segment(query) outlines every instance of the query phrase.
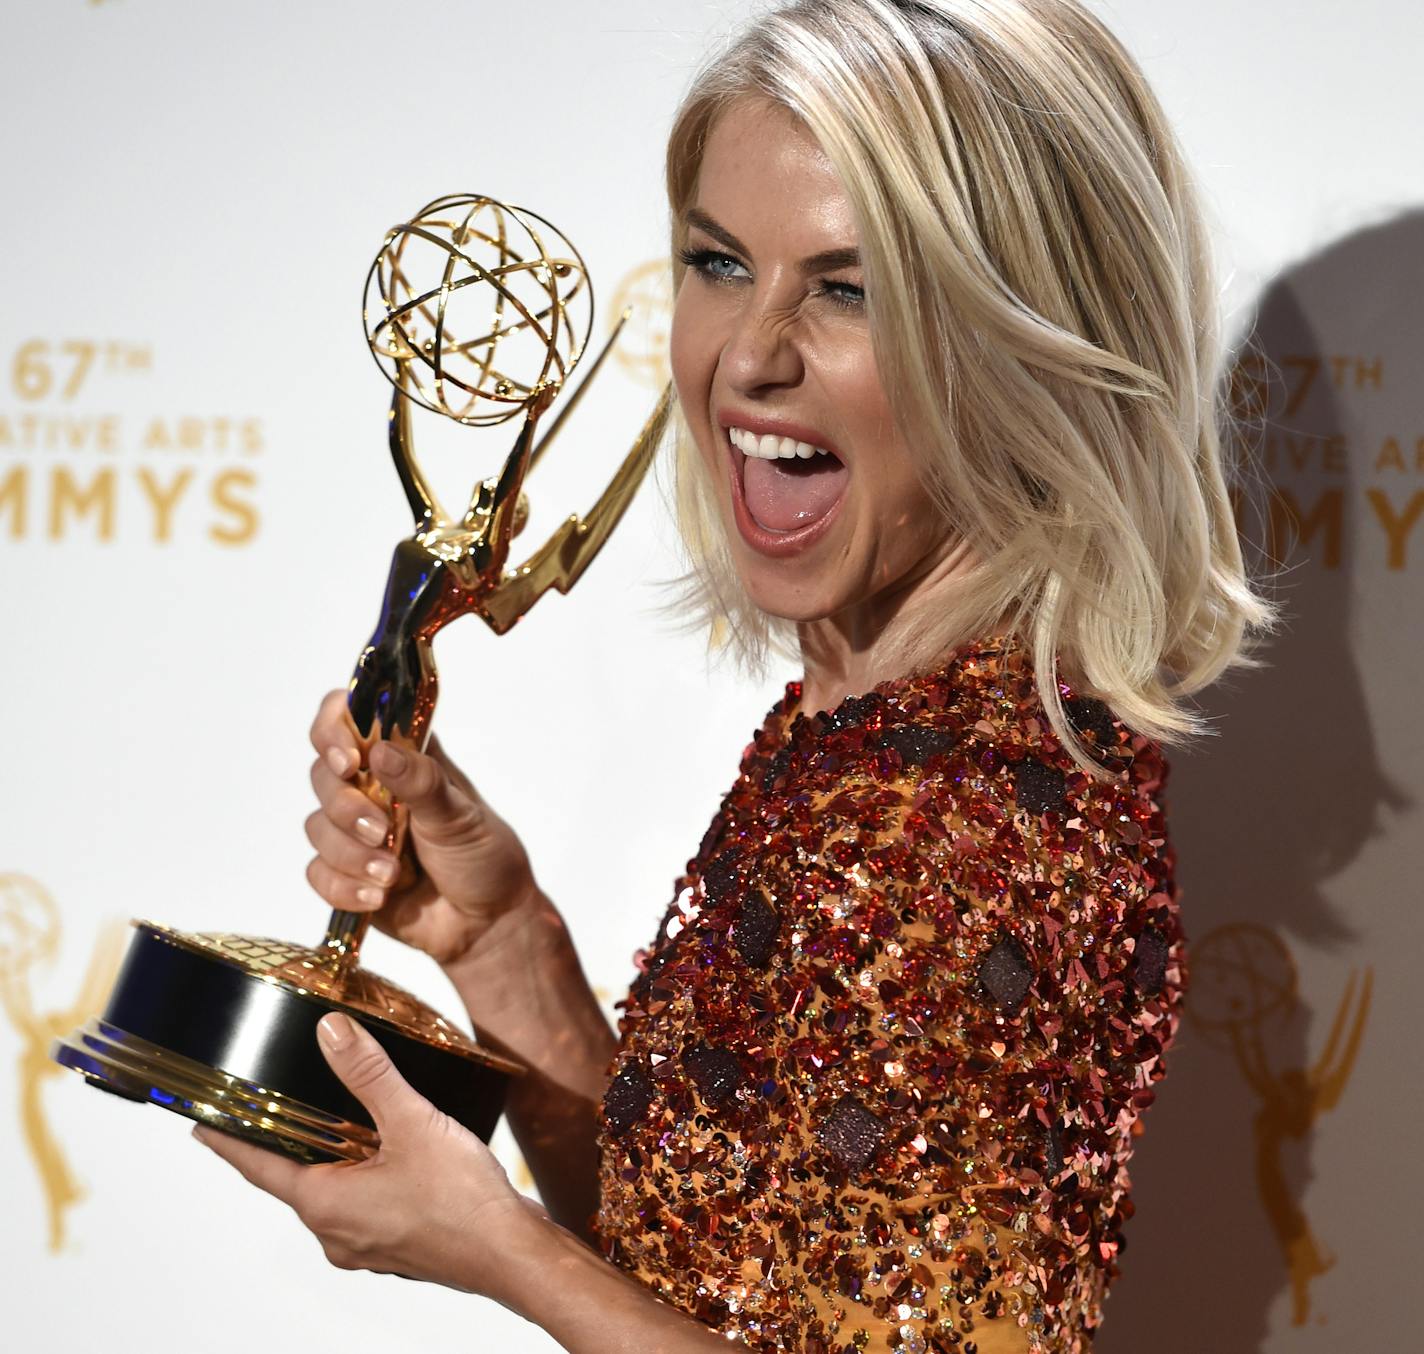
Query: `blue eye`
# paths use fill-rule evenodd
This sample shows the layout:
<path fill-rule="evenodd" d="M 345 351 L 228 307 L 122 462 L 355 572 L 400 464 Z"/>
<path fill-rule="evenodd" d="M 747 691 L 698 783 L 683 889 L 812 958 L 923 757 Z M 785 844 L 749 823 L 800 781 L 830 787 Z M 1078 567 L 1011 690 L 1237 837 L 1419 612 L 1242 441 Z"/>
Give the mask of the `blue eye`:
<path fill-rule="evenodd" d="M 749 275 L 746 267 L 733 256 L 710 248 L 684 248 L 679 253 L 680 262 L 707 280 L 720 283 L 740 280 Z M 865 302 L 864 287 L 847 282 L 823 281 L 819 287 L 819 293 L 837 306 L 849 310 L 863 309 Z"/>
<path fill-rule="evenodd" d="M 710 279 L 720 281 L 733 279 L 736 275 L 735 269 L 745 271 L 743 265 L 730 255 L 709 249 L 689 249 L 681 250 L 679 256 L 683 264 Z"/>
<path fill-rule="evenodd" d="M 837 304 L 849 308 L 858 308 L 864 306 L 865 294 L 863 287 L 853 284 L 841 282 L 825 282 L 822 289 L 824 294 Z"/>

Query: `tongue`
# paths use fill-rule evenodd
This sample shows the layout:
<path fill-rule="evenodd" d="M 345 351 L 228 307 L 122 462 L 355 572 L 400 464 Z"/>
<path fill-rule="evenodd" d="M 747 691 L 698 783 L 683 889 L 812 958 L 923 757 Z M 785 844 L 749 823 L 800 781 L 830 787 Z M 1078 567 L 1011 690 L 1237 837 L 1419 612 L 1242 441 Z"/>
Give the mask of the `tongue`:
<path fill-rule="evenodd" d="M 768 460 L 747 456 L 744 467 L 744 496 L 751 515 L 762 528 L 775 531 L 792 531 L 809 526 L 829 512 L 844 491 L 847 473 L 844 464 L 834 457 L 818 455 L 811 460 Z"/>

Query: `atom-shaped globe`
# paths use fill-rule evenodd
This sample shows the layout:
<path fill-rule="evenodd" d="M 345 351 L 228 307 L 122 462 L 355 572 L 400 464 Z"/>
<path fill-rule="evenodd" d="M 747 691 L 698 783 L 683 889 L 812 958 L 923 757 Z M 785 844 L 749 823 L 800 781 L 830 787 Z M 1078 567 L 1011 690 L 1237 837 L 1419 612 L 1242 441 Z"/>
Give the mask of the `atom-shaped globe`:
<path fill-rule="evenodd" d="M 390 230 L 368 273 L 364 301 L 365 328 L 371 351 L 389 380 L 420 405 L 463 423 L 482 426 L 500 423 L 520 413 L 539 395 L 564 383 L 584 351 L 593 321 L 592 291 L 584 261 L 563 234 L 537 214 L 480 195 L 462 194 L 440 198 L 424 206 L 413 219 Z"/>

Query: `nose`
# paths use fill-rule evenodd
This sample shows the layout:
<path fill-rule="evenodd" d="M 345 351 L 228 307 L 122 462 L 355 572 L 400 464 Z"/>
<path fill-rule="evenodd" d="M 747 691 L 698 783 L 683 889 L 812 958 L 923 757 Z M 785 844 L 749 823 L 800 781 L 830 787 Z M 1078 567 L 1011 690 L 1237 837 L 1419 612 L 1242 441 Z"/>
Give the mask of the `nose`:
<path fill-rule="evenodd" d="M 729 385 L 740 394 L 751 396 L 773 389 L 794 386 L 800 382 L 804 374 L 803 363 L 795 332 L 794 315 L 752 302 L 745 306 L 722 352 L 721 365 Z"/>

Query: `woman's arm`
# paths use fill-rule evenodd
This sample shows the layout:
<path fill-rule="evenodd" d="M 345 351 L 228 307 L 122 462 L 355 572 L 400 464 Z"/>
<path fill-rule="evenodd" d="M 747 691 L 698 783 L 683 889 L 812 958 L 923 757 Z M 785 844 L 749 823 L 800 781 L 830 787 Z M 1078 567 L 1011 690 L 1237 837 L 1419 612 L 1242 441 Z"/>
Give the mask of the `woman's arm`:
<path fill-rule="evenodd" d="M 596 1115 L 617 1041 L 589 985 L 563 917 L 541 891 L 534 902 L 500 920 L 472 956 L 444 967 L 475 1026 L 481 1043 L 522 1063 L 529 1071 L 511 1083 L 505 1113 L 544 1204 L 554 1219 L 577 1237 L 585 1237 L 598 1201 Z"/>
<path fill-rule="evenodd" d="M 438 1111 L 403 1080 L 382 1048 L 360 1025 L 341 1015 L 328 1015 L 319 1026 L 320 1045 L 334 1072 L 369 1111 L 381 1137 L 378 1154 L 360 1163 L 310 1167 L 201 1126 L 194 1134 L 253 1184 L 288 1204 L 317 1238 L 332 1265 L 422 1279 L 491 1298 L 544 1329 L 572 1354 L 712 1354 L 727 1341 L 631 1282 L 512 1187 L 497 1160 L 478 1138 Z"/>
<path fill-rule="evenodd" d="M 547 1332 L 568 1354 L 710 1354 L 727 1349 L 728 1339 L 670 1306 L 624 1275 L 571 1234 L 533 1217 L 527 1231 L 510 1247 L 511 1271 L 502 1304 Z"/>

